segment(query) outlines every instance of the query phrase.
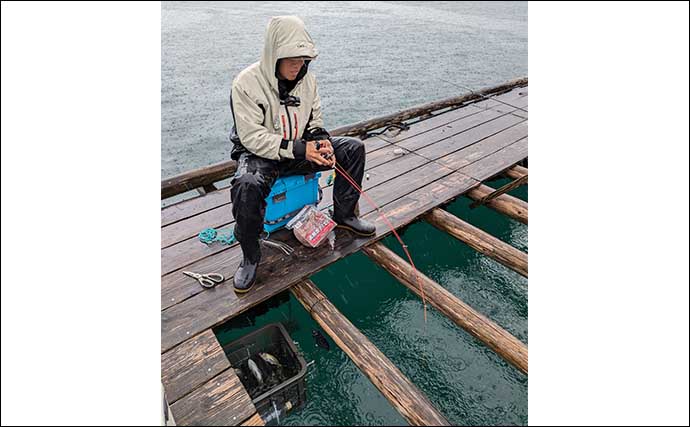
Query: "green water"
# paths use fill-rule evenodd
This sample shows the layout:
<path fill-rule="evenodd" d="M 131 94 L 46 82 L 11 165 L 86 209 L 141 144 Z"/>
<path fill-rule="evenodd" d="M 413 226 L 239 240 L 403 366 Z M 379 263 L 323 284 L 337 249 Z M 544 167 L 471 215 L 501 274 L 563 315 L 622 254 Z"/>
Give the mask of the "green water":
<path fill-rule="evenodd" d="M 422 300 L 359 251 L 310 277 L 342 313 L 390 359 L 433 403 L 455 425 L 527 424 L 527 376 L 520 373 L 484 345 L 429 306 L 428 321 L 424 324 Z M 311 331 L 320 328 L 295 298 L 287 292 L 270 300 L 253 312 L 266 310 L 253 318 L 241 316 L 217 328 L 216 332 L 222 345 L 269 323 L 282 322 L 308 362 L 314 361 L 307 372 L 307 405 L 281 418 L 282 425 L 406 425 L 405 421 L 346 355 L 330 340 L 330 352 L 315 346 Z M 459 241 L 424 222 L 417 222 L 405 228 L 400 235 L 408 245 L 417 268 L 458 297 L 527 344 L 528 338 L 527 279 L 473 250 Z M 527 251 L 528 227 L 485 207 L 469 210 L 470 199 L 462 197 L 448 205 L 446 210 L 519 249 Z M 405 257 L 394 237 L 383 239 L 384 245 Z M 509 193 L 527 202 L 527 187 L 521 187 Z M 509 180 L 497 180 L 490 184 L 496 188 Z"/>

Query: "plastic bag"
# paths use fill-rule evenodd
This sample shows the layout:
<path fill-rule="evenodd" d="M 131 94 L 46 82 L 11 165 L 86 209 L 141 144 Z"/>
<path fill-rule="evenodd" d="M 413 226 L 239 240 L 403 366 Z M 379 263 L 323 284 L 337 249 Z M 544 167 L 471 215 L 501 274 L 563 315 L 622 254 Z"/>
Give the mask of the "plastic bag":
<path fill-rule="evenodd" d="M 312 205 L 307 205 L 292 219 L 286 224 L 286 228 L 291 229 L 296 237 L 303 245 L 314 248 L 317 247 L 324 242 L 331 231 L 335 228 L 336 224 L 330 217 L 323 212 L 317 209 Z"/>

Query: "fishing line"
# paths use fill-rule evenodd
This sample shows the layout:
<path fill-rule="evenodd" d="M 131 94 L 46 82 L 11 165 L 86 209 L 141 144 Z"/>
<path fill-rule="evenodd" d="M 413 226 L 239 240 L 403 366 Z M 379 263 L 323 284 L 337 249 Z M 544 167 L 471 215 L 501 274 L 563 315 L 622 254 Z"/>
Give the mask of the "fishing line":
<path fill-rule="evenodd" d="M 424 317 L 425 325 L 427 322 L 427 307 L 425 295 L 423 287 L 419 285 L 418 271 L 409 252 L 408 247 L 403 241 L 390 221 L 383 211 L 355 181 L 336 160 L 335 165 L 336 171 L 342 175 L 360 194 L 366 198 L 366 199 L 384 220 L 400 244 L 410 263 L 415 274 L 415 285 L 421 292 L 424 310 Z"/>

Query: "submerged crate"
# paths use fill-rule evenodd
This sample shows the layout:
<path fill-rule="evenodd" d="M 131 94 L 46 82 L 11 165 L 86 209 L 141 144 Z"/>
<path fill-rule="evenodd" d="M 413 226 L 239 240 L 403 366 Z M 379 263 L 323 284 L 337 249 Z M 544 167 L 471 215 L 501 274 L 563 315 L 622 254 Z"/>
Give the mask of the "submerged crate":
<path fill-rule="evenodd" d="M 280 417 L 300 407 L 306 403 L 306 393 L 305 376 L 307 368 L 305 360 L 297 350 L 292 340 L 281 323 L 274 323 L 265 326 L 224 346 L 224 350 L 230 362 L 251 398 L 261 418 L 268 424 L 279 423 Z M 258 353 L 267 353 L 277 358 L 281 366 L 277 367 L 263 361 Z M 258 381 L 249 368 L 250 358 L 260 371 L 262 382 Z"/>
<path fill-rule="evenodd" d="M 320 171 L 313 174 L 279 177 L 275 182 L 269 195 L 266 199 L 267 204 L 264 219 L 264 230 L 267 232 L 272 232 L 282 227 L 306 205 L 311 204 L 318 205 L 322 195 L 319 186 Z"/>

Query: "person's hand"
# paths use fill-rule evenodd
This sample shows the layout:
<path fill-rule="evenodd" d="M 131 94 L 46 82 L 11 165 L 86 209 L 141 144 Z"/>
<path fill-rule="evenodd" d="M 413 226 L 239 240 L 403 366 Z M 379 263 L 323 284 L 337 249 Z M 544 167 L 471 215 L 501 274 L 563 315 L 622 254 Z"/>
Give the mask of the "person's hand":
<path fill-rule="evenodd" d="M 319 165 L 330 167 L 335 167 L 335 156 L 329 140 L 320 140 L 320 149 L 316 150 L 316 141 L 308 141 L 306 144 L 306 150 L 305 155 L 306 159 Z"/>

